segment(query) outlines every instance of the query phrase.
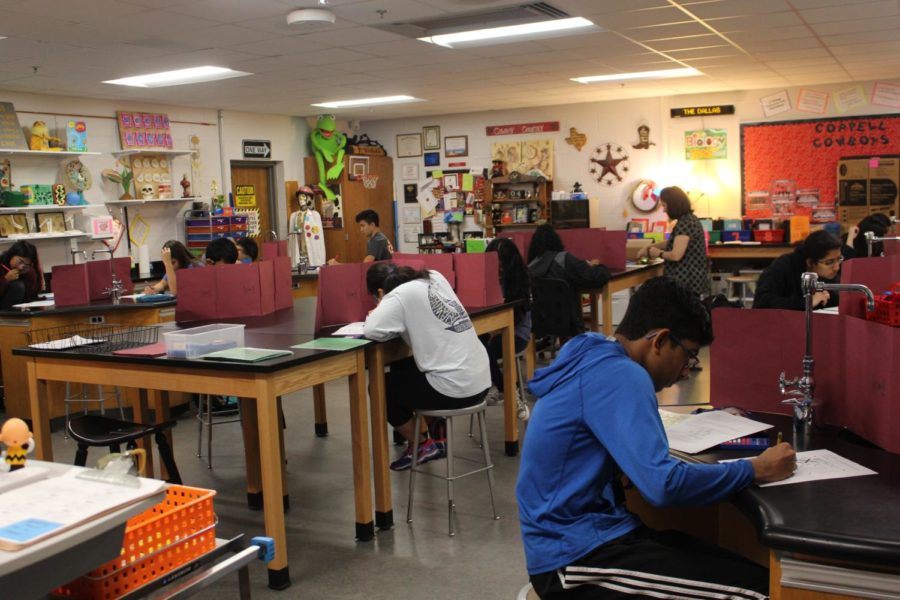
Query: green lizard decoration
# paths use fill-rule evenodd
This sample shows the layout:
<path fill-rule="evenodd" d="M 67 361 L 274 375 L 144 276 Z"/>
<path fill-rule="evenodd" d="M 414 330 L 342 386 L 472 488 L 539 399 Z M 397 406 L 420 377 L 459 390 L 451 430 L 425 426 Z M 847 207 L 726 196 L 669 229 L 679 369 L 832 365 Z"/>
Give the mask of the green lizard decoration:
<path fill-rule="evenodd" d="M 340 178 L 343 168 L 343 159 L 345 154 L 346 136 L 337 131 L 334 117 L 330 115 L 320 115 L 316 127 L 310 134 L 310 140 L 317 164 L 319 179 L 318 187 L 324 192 L 327 200 L 333 201 L 335 197 L 334 193 L 326 183 Z M 331 165 L 326 172 L 326 163 Z"/>

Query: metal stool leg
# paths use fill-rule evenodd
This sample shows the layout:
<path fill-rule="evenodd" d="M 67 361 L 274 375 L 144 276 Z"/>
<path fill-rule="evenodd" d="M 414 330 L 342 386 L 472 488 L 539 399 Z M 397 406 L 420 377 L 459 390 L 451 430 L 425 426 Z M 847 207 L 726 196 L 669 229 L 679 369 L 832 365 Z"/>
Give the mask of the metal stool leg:
<path fill-rule="evenodd" d="M 417 463 L 419 440 L 420 436 L 419 432 L 421 425 L 421 416 L 416 412 L 414 424 L 414 433 L 412 443 L 412 462 L 410 470 L 407 515 L 407 523 L 412 523 L 412 510 L 414 495 L 415 475 L 418 467 Z"/>
<path fill-rule="evenodd" d="M 120 413 L 120 419 L 125 420 L 124 408 L 122 404 L 121 397 L 121 391 L 119 386 L 114 386 L 114 395 L 118 409 Z"/>
<path fill-rule="evenodd" d="M 211 396 L 207 395 L 207 419 L 206 417 L 207 425 L 207 439 L 208 469 L 212 470 L 212 432 L 213 428 L 212 419 L 212 405 Z"/>
<path fill-rule="evenodd" d="M 79 443 L 77 447 L 76 455 L 74 465 L 83 467 L 86 466 L 87 457 L 88 451 L 88 445 Z"/>
<path fill-rule="evenodd" d="M 446 419 L 447 430 L 446 451 L 446 458 L 448 509 L 448 535 L 452 537 L 456 535 L 453 526 L 453 515 L 455 506 L 453 500 L 453 462 L 454 458 L 453 451 L 453 428 L 452 424 L 453 418 L 448 416 Z"/>
<path fill-rule="evenodd" d="M 154 435 L 160 458 L 167 470 L 169 476 L 168 483 L 182 484 L 182 480 L 174 459 L 173 453 L 164 431 L 157 431 Z"/>
<path fill-rule="evenodd" d="M 488 480 L 490 497 L 493 517 L 496 521 L 500 518 L 497 512 L 495 504 L 493 469 L 493 464 L 490 457 L 486 432 L 485 412 L 483 411 L 477 414 L 483 442 L 482 445 L 486 471 Z"/>
<path fill-rule="evenodd" d="M 198 425 L 197 446 L 197 457 L 202 459 L 202 439 L 204 420 L 204 400 L 208 396 L 204 394 L 199 394 L 197 398 L 197 410 L 196 417 Z"/>

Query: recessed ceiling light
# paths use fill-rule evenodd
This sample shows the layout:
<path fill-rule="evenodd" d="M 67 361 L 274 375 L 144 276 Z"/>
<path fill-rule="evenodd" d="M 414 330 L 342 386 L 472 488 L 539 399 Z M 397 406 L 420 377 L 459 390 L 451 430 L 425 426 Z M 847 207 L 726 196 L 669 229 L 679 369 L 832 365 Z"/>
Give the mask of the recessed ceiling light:
<path fill-rule="evenodd" d="M 703 75 L 700 71 L 692 68 L 681 68 L 677 69 L 624 73 L 605 75 L 577 77 L 570 80 L 584 84 L 604 82 L 617 81 L 640 79 L 658 79 L 686 77 Z"/>
<path fill-rule="evenodd" d="M 102 83 L 148 88 L 162 87 L 205 82 L 251 75 L 253 73 L 232 70 L 227 68 L 208 66 L 197 67 L 156 73 L 105 81 Z"/>
<path fill-rule="evenodd" d="M 287 15 L 286 20 L 288 25 L 308 23 L 335 23 L 336 17 L 334 13 L 325 9 L 301 9 L 293 11 Z"/>
<path fill-rule="evenodd" d="M 576 29 L 592 27 L 598 31 L 602 30 L 589 20 L 581 17 L 574 17 L 570 18 L 549 20 L 517 25 L 513 25 L 427 36 L 418 38 L 422 41 L 450 48 L 463 44 L 475 42 L 485 42 L 508 38 L 519 38 L 527 36 L 535 37 L 565 31 Z"/>
<path fill-rule="evenodd" d="M 378 97 L 350 100 L 324 102 L 312 104 L 314 106 L 328 108 L 342 108 L 391 104 L 415 102 L 421 102 L 425 100 L 405 95 L 396 95 L 394 96 Z"/>

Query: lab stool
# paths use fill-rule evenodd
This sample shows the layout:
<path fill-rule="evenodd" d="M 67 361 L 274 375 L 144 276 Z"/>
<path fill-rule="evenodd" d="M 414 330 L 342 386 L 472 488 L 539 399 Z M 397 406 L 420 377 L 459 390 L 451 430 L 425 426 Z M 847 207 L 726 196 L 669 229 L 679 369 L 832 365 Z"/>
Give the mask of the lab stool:
<path fill-rule="evenodd" d="M 66 381 L 65 388 L 64 404 L 66 423 L 70 418 L 70 404 L 74 402 L 81 402 L 84 414 L 87 415 L 87 403 L 95 402 L 99 404 L 101 415 L 105 415 L 105 398 L 103 385 L 97 385 L 97 398 L 87 398 L 87 391 L 88 384 L 81 384 L 81 393 L 80 397 L 73 397 L 71 391 L 72 384 Z M 124 411 L 121 400 L 121 394 L 118 386 L 114 386 L 114 395 L 121 420 L 125 418 Z M 64 434 L 64 438 L 68 440 L 68 427 Z"/>
<path fill-rule="evenodd" d="M 412 523 L 412 511 L 414 496 L 415 474 L 421 470 L 423 474 L 443 479 L 447 482 L 448 510 L 448 536 L 454 536 L 453 517 L 455 506 L 453 498 L 453 482 L 458 479 L 481 472 L 486 472 L 487 476 L 493 516 L 495 520 L 500 518 L 497 513 L 494 498 L 493 464 L 490 457 L 485 416 L 487 406 L 485 400 L 475 405 L 458 409 L 442 410 L 417 410 L 414 431 L 421 431 L 422 419 L 428 417 L 446 419 L 446 477 L 427 471 L 421 466 L 417 464 L 418 450 L 420 435 L 414 436 L 412 451 L 413 463 L 410 469 L 408 505 L 407 510 L 407 522 Z M 453 417 L 477 416 L 481 437 L 484 466 L 458 475 L 454 474 L 453 429 Z M 462 457 L 458 457 L 462 460 L 472 460 Z"/>
<path fill-rule="evenodd" d="M 525 371 L 529 358 L 529 354 L 534 352 L 534 343 L 532 338 L 527 347 L 515 355 L 518 384 L 522 400 L 527 406 L 527 393 Z M 473 437 L 474 420 L 475 414 L 473 413 L 470 417 L 468 437 Z M 527 418 L 523 421 L 527 424 Z"/>
<path fill-rule="evenodd" d="M 517 594 L 516 600 L 540 600 L 537 594 L 532 587 L 531 583 L 527 583 Z"/>
<path fill-rule="evenodd" d="M 119 452 L 121 444 L 125 444 L 128 449 L 136 449 L 136 440 L 153 435 L 156 442 L 160 458 L 167 470 L 169 476 L 168 483 L 182 484 L 171 447 L 166 437 L 166 431 L 174 427 L 176 421 L 169 421 L 157 424 L 147 425 L 95 415 L 84 415 L 69 419 L 66 424 L 69 435 L 76 441 L 78 447 L 74 463 L 77 466 L 86 466 L 88 447 L 108 447 L 111 452 Z"/>
<path fill-rule="evenodd" d="M 196 417 L 198 425 L 197 457 L 202 459 L 203 431 L 205 425 L 207 429 L 207 457 L 208 469 L 212 469 L 212 431 L 214 426 L 237 422 L 241 421 L 239 407 L 213 410 L 212 403 L 213 396 L 208 394 L 200 394 L 198 397 L 198 407 Z M 235 414 L 239 414 L 236 418 L 228 419 L 213 419 L 218 416 Z"/>
<path fill-rule="evenodd" d="M 758 275 L 733 275 L 725 278 L 728 285 L 729 301 L 739 301 L 743 307 L 748 308 L 752 306 L 753 296 L 751 293 L 750 285 L 755 284 L 758 279 Z M 732 296 L 732 292 L 737 284 L 739 294 L 736 296 Z"/>

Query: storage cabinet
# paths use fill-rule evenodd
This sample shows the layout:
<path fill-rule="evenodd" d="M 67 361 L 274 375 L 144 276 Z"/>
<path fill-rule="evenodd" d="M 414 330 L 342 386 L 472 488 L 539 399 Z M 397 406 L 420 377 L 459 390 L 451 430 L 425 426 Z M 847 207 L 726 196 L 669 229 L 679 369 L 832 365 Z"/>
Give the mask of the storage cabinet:
<path fill-rule="evenodd" d="M 354 220 L 356 215 L 364 209 L 373 209 L 379 214 L 380 228 L 396 249 L 394 213 L 394 187 L 392 158 L 384 156 L 365 156 L 368 160 L 367 172 L 378 177 L 375 187 L 370 189 L 365 187 L 362 180 L 351 180 L 349 176 L 349 162 L 352 156 L 348 155 L 344 159 L 344 168 L 340 178 L 336 182 L 341 186 L 341 198 L 342 228 L 324 228 L 326 251 L 326 257 L 331 258 L 338 256 L 341 262 L 361 262 L 366 255 L 366 240 Z M 314 188 L 318 181 L 318 168 L 314 157 L 306 157 L 304 161 L 305 175 L 305 184 Z M 322 212 L 321 201 L 322 195 L 316 194 L 317 211 Z"/>
<path fill-rule="evenodd" d="M 517 177 L 496 177 L 485 182 L 484 218 L 485 236 L 492 237 L 496 230 L 511 228 L 533 228 L 550 220 L 549 205 L 552 189 L 552 182 L 536 177 L 522 175 Z"/>
<path fill-rule="evenodd" d="M 203 254 L 207 245 L 214 239 L 227 237 L 234 238 L 248 237 L 248 217 L 244 215 L 213 215 L 207 210 L 187 210 L 184 215 L 186 245 L 192 254 L 199 257 Z"/>

